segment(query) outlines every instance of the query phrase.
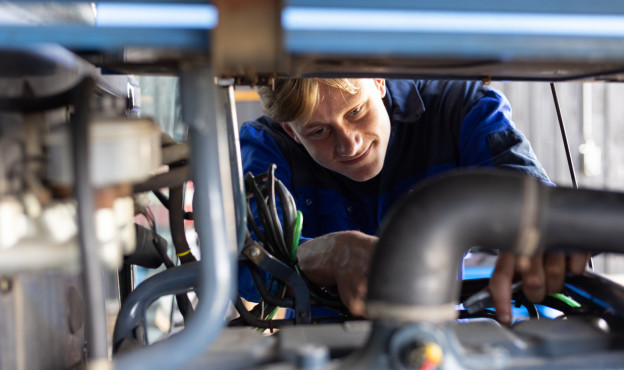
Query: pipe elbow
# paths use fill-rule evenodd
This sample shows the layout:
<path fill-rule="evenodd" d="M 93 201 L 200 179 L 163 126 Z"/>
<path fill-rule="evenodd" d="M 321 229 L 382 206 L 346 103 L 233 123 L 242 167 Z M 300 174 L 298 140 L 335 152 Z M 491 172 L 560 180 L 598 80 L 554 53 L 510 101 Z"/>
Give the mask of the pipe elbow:
<path fill-rule="evenodd" d="M 464 254 L 473 246 L 478 246 L 508 250 L 514 248 L 526 233 L 521 225 L 525 224 L 530 228 L 539 222 L 539 197 L 546 188 L 536 180 L 516 173 L 490 169 L 455 171 L 422 183 L 389 213 L 381 228 L 380 237 L 372 262 L 369 278 L 367 315 L 373 319 L 382 318 L 413 322 L 423 321 L 442 322 L 456 318 L 455 306 L 459 287 L 456 277 Z"/>

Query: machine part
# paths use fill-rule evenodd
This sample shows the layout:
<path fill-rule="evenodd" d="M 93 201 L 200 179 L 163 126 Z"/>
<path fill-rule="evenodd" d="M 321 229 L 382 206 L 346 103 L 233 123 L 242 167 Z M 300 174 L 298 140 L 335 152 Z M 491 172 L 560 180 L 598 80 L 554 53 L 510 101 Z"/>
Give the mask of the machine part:
<path fill-rule="evenodd" d="M 156 175 L 142 183 L 136 184 L 133 187 L 133 192 L 136 193 L 157 190 L 170 187 L 181 186 L 185 182 L 191 179 L 190 167 L 186 164 L 185 166 L 172 169 L 165 173 Z"/>
<path fill-rule="evenodd" d="M 454 274 L 464 252 L 474 245 L 509 250 L 514 246 L 508 242 L 516 239 L 524 231 L 517 229 L 521 223 L 525 193 L 524 182 L 535 182 L 539 195 L 533 198 L 537 205 L 536 223 L 540 237 L 539 246 L 547 251 L 561 249 L 587 251 L 621 251 L 620 240 L 624 239 L 624 231 L 620 226 L 624 219 L 624 195 L 617 193 L 550 187 L 540 184 L 536 180 L 516 174 L 492 170 L 480 170 L 448 174 L 423 183 L 413 195 L 393 211 L 383 227 L 371 268 L 370 274 L 377 277 L 369 282 L 367 307 L 376 313 L 375 319 L 395 319 L 399 321 L 430 321 L 429 317 L 390 316 L 385 307 L 437 307 L 456 303 L 458 286 Z M 379 304 L 383 307 L 378 310 L 373 307 Z"/>
<path fill-rule="evenodd" d="M 126 255 L 133 253 L 136 247 L 136 236 L 134 224 L 134 199 L 130 196 L 126 196 L 115 199 L 113 207 L 119 240 L 123 254 Z"/>
<path fill-rule="evenodd" d="M 183 161 L 188 161 L 189 155 L 189 147 L 187 143 L 177 143 L 165 146 L 163 142 L 162 154 L 162 158 L 161 160 L 162 164 L 167 165 Z"/>
<path fill-rule="evenodd" d="M 74 202 L 68 201 L 63 202 L 59 201 L 54 201 L 42 210 L 39 224 L 40 224 L 43 230 L 42 234 L 50 236 L 52 241 L 59 243 L 65 243 L 69 241 L 77 235 L 76 214 L 76 207 Z"/>
<path fill-rule="evenodd" d="M 158 235 L 153 233 L 151 230 L 139 225 L 135 225 L 136 243 L 136 248 L 134 253 L 126 256 L 124 262 L 128 264 L 132 264 L 148 268 L 157 268 L 163 263 L 158 248 L 162 249 L 166 251 L 167 247 L 167 241 Z"/>
<path fill-rule="evenodd" d="M 219 18 L 217 26 L 212 34 L 212 62 L 215 69 L 222 76 L 246 76 L 255 77 L 259 73 L 280 71 L 286 61 L 281 56 L 282 41 L 280 24 L 281 14 L 281 0 L 274 0 L 259 2 L 252 0 L 245 0 L 234 3 L 225 0 L 216 2 Z M 236 44 L 232 43 L 233 36 L 241 42 Z M 247 37 L 254 34 L 254 37 Z"/>
<path fill-rule="evenodd" d="M 305 282 L 297 273 L 296 271 L 273 256 L 256 243 L 252 243 L 243 249 L 242 253 L 251 261 L 263 270 L 269 272 L 292 289 L 294 296 L 295 322 L 299 324 L 310 323 L 311 319 L 309 291 Z"/>
<path fill-rule="evenodd" d="M 166 295 L 182 293 L 190 291 L 197 286 L 199 271 L 199 265 L 196 263 L 190 263 L 185 265 L 169 269 L 151 277 L 139 285 L 127 298 L 119 313 L 115 326 L 113 336 L 113 353 L 117 352 L 122 344 L 122 340 L 131 339 L 138 340 L 144 344 L 147 344 L 146 331 L 142 332 L 143 337 L 138 337 L 136 329 L 145 322 L 145 313 L 148 307 L 159 298 Z"/>
<path fill-rule="evenodd" d="M 223 110 L 214 104 L 217 93 L 212 70 L 206 67 L 197 67 L 184 71 L 181 76 L 182 94 L 182 110 L 190 129 L 191 162 L 195 194 L 194 200 L 195 226 L 199 234 L 202 259 L 198 262 L 199 270 L 198 294 L 200 299 L 192 325 L 187 326 L 180 334 L 167 340 L 115 358 L 114 366 L 119 369 L 131 369 L 178 368 L 189 363 L 206 349 L 217 337 L 224 325 L 223 321 L 236 285 L 234 281 L 236 265 L 236 232 L 234 203 L 231 180 L 232 178 L 228 144 L 229 140 L 225 124 L 225 118 Z"/>
<path fill-rule="evenodd" d="M 160 154 L 160 131 L 152 121 L 147 119 L 115 119 L 109 118 L 94 121 L 91 137 L 92 145 L 91 157 L 93 161 L 91 165 L 93 182 L 94 186 L 99 188 L 115 184 L 131 182 L 138 182 L 146 180 L 161 163 Z M 55 185 L 67 185 L 72 183 L 71 169 L 72 159 L 69 152 L 68 140 L 66 132 L 55 132 L 46 139 L 50 158 L 47 177 Z"/>
<path fill-rule="evenodd" d="M 75 112 L 70 121 L 72 158 L 74 158 L 73 165 L 74 192 L 77 203 L 78 236 L 84 284 L 83 291 L 87 301 L 88 346 L 89 361 L 96 363 L 108 358 L 105 296 L 102 281 L 102 272 L 98 255 L 94 215 L 94 192 L 91 186 L 90 131 L 89 103 L 94 90 L 95 84 L 93 79 L 85 78 L 72 91 L 73 102 Z"/>
<path fill-rule="evenodd" d="M 56 271 L 41 272 L 29 271 L 2 278 L 10 284 L 10 289 L 0 292 L 0 330 L 3 338 L 0 342 L 0 370 L 56 369 L 76 369 L 85 368 L 86 355 L 82 348 L 85 341 L 85 307 L 81 292 L 80 278 L 77 272 L 71 273 Z"/>
<path fill-rule="evenodd" d="M 19 201 L 11 197 L 0 198 L 0 250 L 9 248 L 15 245 L 20 239 L 26 235 L 28 221 L 24 213 L 23 207 Z"/>
<path fill-rule="evenodd" d="M 121 267 L 123 259 L 123 255 L 119 238 L 115 216 L 115 211 L 111 208 L 100 208 L 95 211 L 95 227 L 100 259 L 104 266 L 111 270 L 116 270 Z"/>
<path fill-rule="evenodd" d="M 39 237 L 27 238 L 23 239 L 14 247 L 4 250 L 0 250 L 0 270 L 4 274 L 13 274 L 28 271 L 36 272 L 49 270 L 78 271 L 80 268 L 80 258 L 79 249 L 75 239 L 59 243 L 53 243 L 43 235 Z"/>
<path fill-rule="evenodd" d="M 229 141 L 229 152 L 230 162 L 233 166 L 231 171 L 234 196 L 237 231 L 237 251 L 241 251 L 245 242 L 246 236 L 247 226 L 246 198 L 244 184 L 244 179 L 242 175 L 242 164 L 239 139 L 238 134 L 239 134 L 233 86 L 231 83 L 224 86 L 220 84 L 221 88 L 218 91 L 219 102 L 223 105 L 224 110 Z"/>

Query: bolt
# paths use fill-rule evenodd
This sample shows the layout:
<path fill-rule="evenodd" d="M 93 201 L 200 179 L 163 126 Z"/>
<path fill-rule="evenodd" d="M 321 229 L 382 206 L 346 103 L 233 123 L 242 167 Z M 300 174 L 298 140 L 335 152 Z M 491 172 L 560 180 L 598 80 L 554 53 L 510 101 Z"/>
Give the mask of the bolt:
<path fill-rule="evenodd" d="M 260 256 L 261 252 L 258 247 L 255 247 L 251 248 L 249 253 L 251 258 L 256 258 Z"/>

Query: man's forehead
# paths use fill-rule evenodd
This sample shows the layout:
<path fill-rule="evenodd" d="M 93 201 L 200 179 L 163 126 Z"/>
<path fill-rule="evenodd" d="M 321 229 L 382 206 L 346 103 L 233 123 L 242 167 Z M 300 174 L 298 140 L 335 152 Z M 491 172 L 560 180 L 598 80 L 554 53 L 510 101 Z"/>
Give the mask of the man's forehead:
<path fill-rule="evenodd" d="M 361 95 L 362 89 L 360 88 L 353 94 L 338 88 L 332 87 L 324 84 L 320 84 L 318 102 L 307 123 L 324 122 L 326 120 L 331 118 L 337 114 L 341 115 L 360 99 Z M 357 87 L 361 87 L 360 81 L 354 81 L 354 83 Z"/>

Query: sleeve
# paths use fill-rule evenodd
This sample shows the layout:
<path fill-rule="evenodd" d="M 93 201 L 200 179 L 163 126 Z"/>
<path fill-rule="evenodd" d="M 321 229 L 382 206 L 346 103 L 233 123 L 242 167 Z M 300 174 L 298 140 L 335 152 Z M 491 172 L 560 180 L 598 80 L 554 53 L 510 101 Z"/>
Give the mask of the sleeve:
<path fill-rule="evenodd" d="M 264 130 L 260 129 L 252 122 L 248 122 L 241 127 L 239 135 L 243 173 L 245 175 L 250 172 L 255 175 L 266 172 L 272 162 L 278 166 L 275 173 L 276 178 L 283 182 L 288 189 L 291 181 L 291 170 L 288 162 L 277 144 L 271 135 Z M 259 302 L 261 298 L 255 287 L 248 268 L 239 262 L 238 275 L 238 290 L 241 297 L 251 302 Z M 257 208 L 253 199 L 250 203 L 250 207 L 257 224 L 260 225 Z M 265 281 L 269 284 L 270 274 L 262 272 Z"/>
<path fill-rule="evenodd" d="M 527 174 L 540 180 L 545 183 L 552 185 L 544 169 L 538 160 L 527 138 L 516 128 L 511 118 L 511 108 L 507 99 L 501 94 L 495 90 L 489 90 L 483 97 L 479 99 L 464 117 L 460 131 L 459 143 L 460 163 L 461 167 L 493 166 L 507 168 Z"/>

